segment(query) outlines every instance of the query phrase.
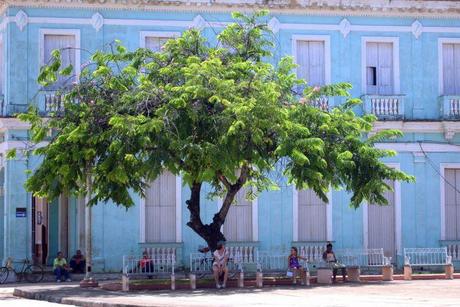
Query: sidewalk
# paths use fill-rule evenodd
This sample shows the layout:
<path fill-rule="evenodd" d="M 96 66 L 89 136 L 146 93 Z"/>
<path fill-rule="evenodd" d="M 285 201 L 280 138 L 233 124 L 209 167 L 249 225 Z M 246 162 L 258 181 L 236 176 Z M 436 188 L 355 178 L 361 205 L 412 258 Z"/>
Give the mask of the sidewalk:
<path fill-rule="evenodd" d="M 351 306 L 356 307 L 375 306 L 459 306 L 460 294 L 460 279 L 455 280 L 425 280 L 382 282 L 372 282 L 357 284 L 349 283 L 330 286 L 314 286 L 310 288 L 300 287 L 265 287 L 261 289 L 250 288 L 240 289 L 233 288 L 221 290 L 171 291 L 143 291 L 126 293 L 110 291 L 99 289 L 82 289 L 74 283 L 54 285 L 28 286 L 14 288 L 14 295 L 26 298 L 79 306 L 93 307 L 158 306 L 293 306 L 301 305 L 322 306 Z"/>

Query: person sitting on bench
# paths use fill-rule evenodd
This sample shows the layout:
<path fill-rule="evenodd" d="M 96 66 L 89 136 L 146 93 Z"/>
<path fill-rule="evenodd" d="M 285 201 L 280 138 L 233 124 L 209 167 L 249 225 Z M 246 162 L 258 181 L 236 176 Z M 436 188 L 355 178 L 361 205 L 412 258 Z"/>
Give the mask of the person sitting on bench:
<path fill-rule="evenodd" d="M 326 247 L 326 251 L 324 252 L 322 257 L 324 261 L 331 265 L 331 266 L 333 270 L 333 280 L 334 284 L 336 281 L 336 277 L 339 267 L 342 271 L 343 281 L 344 283 L 346 280 L 346 268 L 342 265 L 339 264 L 333 251 L 333 247 L 331 243 L 328 243 Z"/>
<path fill-rule="evenodd" d="M 64 280 L 69 281 L 71 281 L 69 274 L 69 268 L 66 260 L 63 256 L 63 252 L 58 252 L 56 257 L 53 262 L 53 270 L 56 278 L 56 282 L 60 282 L 62 281 L 62 277 L 64 277 Z"/>
<path fill-rule="evenodd" d="M 226 287 L 226 284 L 228 276 L 228 270 L 227 266 L 228 258 L 228 254 L 223 243 L 219 242 L 217 245 L 217 249 L 214 251 L 213 256 L 214 257 L 213 264 L 213 271 L 217 289 L 224 288 Z M 223 281 L 221 285 L 220 283 L 220 278 L 223 273 Z"/>
<path fill-rule="evenodd" d="M 72 272 L 75 273 L 85 273 L 85 266 L 86 264 L 85 257 L 82 255 L 81 250 L 77 250 L 75 255 L 73 256 L 72 257 L 70 261 L 70 267 L 72 268 Z"/>

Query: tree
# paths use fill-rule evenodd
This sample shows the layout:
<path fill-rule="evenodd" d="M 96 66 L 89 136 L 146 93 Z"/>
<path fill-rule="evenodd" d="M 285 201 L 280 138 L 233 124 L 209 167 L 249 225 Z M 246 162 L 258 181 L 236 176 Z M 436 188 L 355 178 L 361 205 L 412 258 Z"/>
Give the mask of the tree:
<path fill-rule="evenodd" d="M 358 207 L 363 200 L 385 205 L 384 192 L 391 189 L 384 180 L 412 181 L 413 177 L 385 165 L 381 160 L 396 152 L 374 148 L 375 141 L 402 135 L 399 131 L 387 130 L 366 138 L 376 118 L 372 115 L 356 116 L 352 109 L 361 101 L 349 96 L 350 84 L 344 83 L 313 88 L 295 76 L 295 65 L 291 57 L 284 57 L 278 63 L 270 64 L 273 38 L 263 18 L 268 12 L 262 11 L 250 16 L 234 13 L 235 22 L 226 27 L 218 36 L 219 44 L 213 48 L 196 28 L 185 31 L 181 37 L 169 40 L 159 52 L 145 49 L 128 50 L 116 41 L 107 52 L 97 51 L 81 70 L 79 82 L 62 90 L 64 109 L 54 113 L 45 120 L 39 117 L 36 108 L 19 117 L 30 122 L 34 141 L 40 142 L 50 129 L 55 133 L 50 143 L 34 152 L 43 157 L 43 161 L 26 183 L 27 189 L 42 197 L 54 198 L 63 193 L 85 193 L 92 185 L 92 193 L 88 205 L 110 200 L 125 207 L 134 206 L 130 192 L 143 194 L 148 184 L 166 170 L 180 176 L 192 192 L 186 203 L 191 215 L 187 225 L 206 241 L 213 250 L 225 238 L 220 230 L 237 193 L 244 187 L 249 187 L 247 197 L 252 197 L 264 190 L 277 188 L 278 184 L 269 175 L 281 167 L 284 176 L 298 188 L 311 188 L 326 202 L 328 188 L 342 188 L 352 193 L 351 206 Z M 200 217 L 202 185 L 206 183 L 213 188 L 210 196 L 223 198 L 222 208 L 214 215 L 212 223 L 204 224 Z M 54 60 L 42 69 L 38 80 L 44 85 L 56 82 L 58 74 L 71 75 L 72 67 L 61 68 L 59 51 L 54 51 Z M 312 106 L 318 98 L 340 96 L 344 103 L 330 110 L 323 110 Z"/>

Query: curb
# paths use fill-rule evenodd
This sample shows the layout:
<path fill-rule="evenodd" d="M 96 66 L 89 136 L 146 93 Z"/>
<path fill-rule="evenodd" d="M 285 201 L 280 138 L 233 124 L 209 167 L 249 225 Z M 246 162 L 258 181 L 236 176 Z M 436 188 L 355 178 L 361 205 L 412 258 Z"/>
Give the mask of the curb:
<path fill-rule="evenodd" d="M 109 303 L 99 302 L 95 301 L 91 302 L 86 300 L 82 300 L 73 298 L 62 298 L 56 297 L 50 294 L 43 293 L 31 291 L 26 291 L 16 288 L 15 287 L 13 294 L 14 296 L 21 297 L 27 299 L 45 301 L 53 303 L 57 303 L 62 304 L 79 306 L 86 307 L 139 307 L 139 304 L 131 304 Z"/>

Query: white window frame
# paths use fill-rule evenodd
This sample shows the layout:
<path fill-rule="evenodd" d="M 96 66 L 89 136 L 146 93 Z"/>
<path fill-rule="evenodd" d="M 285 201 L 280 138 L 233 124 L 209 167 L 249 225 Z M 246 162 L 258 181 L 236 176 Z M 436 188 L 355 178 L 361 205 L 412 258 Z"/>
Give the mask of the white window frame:
<path fill-rule="evenodd" d="M 176 38 L 180 36 L 181 32 L 160 31 L 141 31 L 140 34 L 140 39 L 139 44 L 140 48 L 145 48 L 145 44 L 146 38 L 150 37 L 161 38 Z"/>
<path fill-rule="evenodd" d="M 258 219 L 258 198 L 255 198 L 251 203 L 252 213 L 251 211 L 252 217 L 252 238 L 253 238 L 251 242 L 257 242 L 259 239 L 259 233 L 258 228 L 259 230 Z M 219 197 L 217 204 L 217 209 L 219 212 L 221 208 L 223 204 L 223 200 Z M 220 229 L 222 233 L 224 229 L 224 228 L 223 224 Z M 225 237 L 225 233 L 223 233 L 224 235 Z M 232 242 L 234 241 L 230 241 L 228 242 Z"/>
<path fill-rule="evenodd" d="M 396 180 L 394 182 L 394 189 L 395 211 L 395 239 L 396 255 L 400 255 L 402 251 L 402 230 L 401 207 L 401 185 L 400 181 Z M 368 220 L 368 208 L 369 204 L 365 201 L 362 205 L 363 229 L 363 248 L 366 249 L 368 248 L 368 233 L 369 229 Z M 384 163 L 389 167 L 400 170 L 400 163 Z"/>
<path fill-rule="evenodd" d="M 292 196 L 293 226 L 293 242 L 297 242 L 299 237 L 299 227 L 298 192 L 299 192 L 294 184 L 292 187 L 293 198 Z M 333 241 L 333 232 L 332 209 L 332 188 L 330 188 L 326 195 L 327 195 L 328 201 L 326 209 L 326 241 Z"/>
<path fill-rule="evenodd" d="M 439 91 L 439 95 L 444 95 L 444 91 L 443 64 L 443 45 L 446 44 L 460 44 L 460 38 L 438 38 L 438 70 L 439 78 L 438 76 L 439 85 L 438 83 Z"/>
<path fill-rule="evenodd" d="M 175 232 L 175 243 L 182 243 L 182 176 L 176 176 L 176 182 L 175 208 L 176 227 Z M 145 219 L 146 203 L 145 198 L 141 196 L 140 198 L 139 215 L 139 234 L 140 240 L 139 238 L 140 243 L 153 243 L 151 242 L 146 242 L 146 226 Z"/>
<path fill-rule="evenodd" d="M 399 37 L 361 37 L 361 62 L 362 84 L 362 90 L 363 94 L 367 94 L 367 75 L 366 77 L 367 69 L 367 43 L 393 43 L 393 60 L 392 58 L 393 66 L 393 87 L 394 91 L 393 95 L 397 95 L 400 94 L 400 59 L 399 52 L 400 54 L 399 41 Z"/>
<path fill-rule="evenodd" d="M 297 54 L 297 43 L 300 41 L 308 42 L 311 41 L 317 41 L 324 42 L 324 59 L 325 59 L 324 63 L 325 67 L 324 66 L 325 72 L 325 85 L 331 84 L 331 50 L 330 35 L 293 35 L 292 38 L 292 55 L 296 64 L 298 63 Z"/>
<path fill-rule="evenodd" d="M 445 209 L 445 179 L 444 181 L 445 175 L 445 169 L 459 169 L 460 171 L 460 163 L 440 163 L 440 214 L 441 240 L 446 240 L 446 230 Z"/>
<path fill-rule="evenodd" d="M 76 78 L 78 81 L 81 70 L 81 38 L 79 29 L 58 29 L 41 28 L 39 31 L 39 63 L 41 68 L 45 63 L 44 45 L 45 35 L 71 35 L 75 36 L 75 67 L 74 67 Z"/>

